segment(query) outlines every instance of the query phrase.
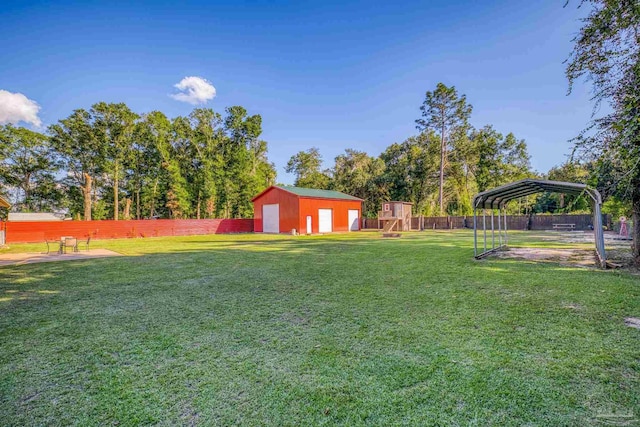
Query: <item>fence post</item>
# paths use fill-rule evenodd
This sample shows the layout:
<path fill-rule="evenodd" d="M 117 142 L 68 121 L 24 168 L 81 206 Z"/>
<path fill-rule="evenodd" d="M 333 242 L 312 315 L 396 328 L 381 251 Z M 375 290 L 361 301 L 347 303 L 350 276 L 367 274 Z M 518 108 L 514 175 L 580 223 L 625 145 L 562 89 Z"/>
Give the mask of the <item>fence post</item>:
<path fill-rule="evenodd" d="M 486 221 L 486 210 L 483 206 L 483 223 L 484 241 L 484 252 L 486 252 L 487 248 L 487 240 Z"/>

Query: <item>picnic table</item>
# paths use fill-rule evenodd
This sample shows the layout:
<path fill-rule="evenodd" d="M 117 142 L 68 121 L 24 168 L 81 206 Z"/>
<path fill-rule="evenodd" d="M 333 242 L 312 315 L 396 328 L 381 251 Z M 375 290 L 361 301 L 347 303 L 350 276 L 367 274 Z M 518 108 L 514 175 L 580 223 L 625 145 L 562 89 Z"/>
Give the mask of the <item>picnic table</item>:
<path fill-rule="evenodd" d="M 553 229 L 555 230 L 559 230 L 574 231 L 575 229 L 575 224 L 573 223 L 554 223 L 553 225 Z"/>

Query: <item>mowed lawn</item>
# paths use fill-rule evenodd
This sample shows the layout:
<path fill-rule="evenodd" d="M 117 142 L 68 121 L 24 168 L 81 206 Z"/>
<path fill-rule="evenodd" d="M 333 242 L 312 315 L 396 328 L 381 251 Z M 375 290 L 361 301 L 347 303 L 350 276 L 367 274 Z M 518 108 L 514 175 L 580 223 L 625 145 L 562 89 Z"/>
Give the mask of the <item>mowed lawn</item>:
<path fill-rule="evenodd" d="M 625 316 L 640 317 L 640 277 L 627 274 L 511 260 L 472 260 L 473 236 L 468 232 L 429 232 L 408 234 L 399 239 L 381 239 L 377 233 L 308 237 L 245 235 L 200 236 L 94 242 L 94 247 L 107 247 L 127 257 L 0 267 L 0 425 L 17 425 L 302 425 L 444 425 L 585 426 L 640 417 L 640 331 L 624 325 Z M 42 246 L 17 246 L 10 250 L 42 250 Z"/>

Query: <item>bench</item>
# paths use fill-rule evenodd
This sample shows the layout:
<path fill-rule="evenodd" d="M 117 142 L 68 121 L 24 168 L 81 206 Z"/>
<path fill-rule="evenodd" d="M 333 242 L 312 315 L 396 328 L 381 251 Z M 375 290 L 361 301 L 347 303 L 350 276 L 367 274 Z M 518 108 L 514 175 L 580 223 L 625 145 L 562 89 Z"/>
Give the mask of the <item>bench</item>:
<path fill-rule="evenodd" d="M 564 224 L 556 223 L 558 224 L 553 224 L 553 229 L 555 230 L 559 230 L 574 231 L 575 229 L 575 224 Z"/>

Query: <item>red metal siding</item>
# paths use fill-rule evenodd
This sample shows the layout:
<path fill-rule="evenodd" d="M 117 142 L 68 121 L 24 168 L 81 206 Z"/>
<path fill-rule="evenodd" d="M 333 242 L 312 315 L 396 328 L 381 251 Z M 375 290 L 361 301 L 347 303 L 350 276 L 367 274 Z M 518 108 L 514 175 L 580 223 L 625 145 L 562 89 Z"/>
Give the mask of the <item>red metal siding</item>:
<path fill-rule="evenodd" d="M 253 219 L 202 219 L 200 220 L 163 220 L 81 221 L 37 222 L 6 222 L 6 243 L 41 242 L 47 239 L 55 240 L 63 236 L 73 236 L 79 238 L 91 237 L 98 239 L 149 237 L 236 233 L 253 232 Z"/>
<path fill-rule="evenodd" d="M 312 227 L 313 233 L 318 233 L 319 222 L 318 213 L 318 209 L 332 209 L 332 228 L 333 232 L 344 232 L 349 231 L 348 214 L 348 210 L 358 210 L 358 217 L 361 218 L 362 201 L 324 199 L 300 198 L 300 214 L 298 228 L 302 233 L 306 233 L 306 216 L 310 215 L 312 218 Z"/>
<path fill-rule="evenodd" d="M 281 233 L 288 233 L 295 228 L 299 230 L 298 225 L 299 221 L 298 212 L 298 197 L 286 191 L 273 187 L 258 198 L 254 200 L 254 232 L 263 232 L 262 213 L 262 206 L 266 204 L 279 204 L 279 208 L 280 222 L 279 227 Z"/>
<path fill-rule="evenodd" d="M 332 209 L 333 232 L 344 232 L 349 231 L 348 216 L 348 210 L 357 210 L 360 219 L 362 208 L 362 201 L 300 197 L 287 191 L 274 187 L 257 197 L 254 201 L 254 232 L 263 232 L 262 221 L 262 206 L 266 204 L 279 204 L 280 228 L 280 233 L 290 233 L 294 228 L 300 233 L 306 233 L 306 218 L 309 214 L 312 218 L 312 227 L 313 233 L 318 233 L 319 220 L 318 215 L 318 209 Z"/>

